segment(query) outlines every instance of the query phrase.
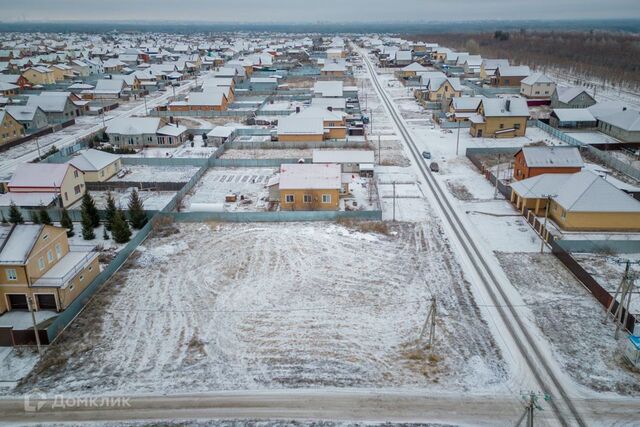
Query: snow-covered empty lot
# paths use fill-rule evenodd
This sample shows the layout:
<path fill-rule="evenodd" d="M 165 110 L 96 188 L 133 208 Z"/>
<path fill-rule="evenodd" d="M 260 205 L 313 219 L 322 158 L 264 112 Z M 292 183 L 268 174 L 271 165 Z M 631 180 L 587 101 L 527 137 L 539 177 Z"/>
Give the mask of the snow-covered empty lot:
<path fill-rule="evenodd" d="M 288 387 L 426 387 L 437 390 L 504 392 L 508 374 L 505 364 L 471 296 L 469 287 L 438 224 L 396 224 L 385 234 L 367 232 L 334 223 L 242 224 L 210 224 L 178 224 L 179 233 L 146 241 L 123 270 L 116 274 L 71 326 L 17 391 L 26 392 L 35 387 L 53 392 L 171 392 L 225 389 Z M 435 357 L 415 348 L 432 296 L 437 296 L 439 313 Z"/>

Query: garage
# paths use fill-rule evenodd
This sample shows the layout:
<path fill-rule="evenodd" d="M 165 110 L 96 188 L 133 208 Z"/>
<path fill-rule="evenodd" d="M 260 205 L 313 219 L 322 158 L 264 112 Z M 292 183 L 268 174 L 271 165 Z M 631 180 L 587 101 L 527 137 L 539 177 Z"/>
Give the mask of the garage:
<path fill-rule="evenodd" d="M 21 309 L 28 310 L 28 306 L 26 294 L 9 294 L 7 295 L 9 302 L 10 306 L 12 310 L 16 310 Z"/>
<path fill-rule="evenodd" d="M 38 307 L 41 310 L 57 310 L 56 300 L 54 294 L 38 294 L 36 295 Z"/>

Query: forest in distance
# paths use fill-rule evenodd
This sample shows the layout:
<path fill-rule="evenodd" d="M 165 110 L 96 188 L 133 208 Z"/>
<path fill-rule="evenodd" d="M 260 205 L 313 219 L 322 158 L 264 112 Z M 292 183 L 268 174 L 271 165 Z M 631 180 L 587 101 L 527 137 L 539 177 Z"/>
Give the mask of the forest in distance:
<path fill-rule="evenodd" d="M 579 83 L 598 82 L 600 87 L 619 87 L 631 90 L 640 89 L 640 34 L 636 33 L 601 31 L 535 31 L 521 29 L 513 31 L 496 30 L 492 32 L 407 35 L 408 40 L 434 42 L 446 47 L 472 54 L 480 54 L 484 58 L 505 58 L 515 65 L 525 65 L 548 72 L 565 73 Z"/>

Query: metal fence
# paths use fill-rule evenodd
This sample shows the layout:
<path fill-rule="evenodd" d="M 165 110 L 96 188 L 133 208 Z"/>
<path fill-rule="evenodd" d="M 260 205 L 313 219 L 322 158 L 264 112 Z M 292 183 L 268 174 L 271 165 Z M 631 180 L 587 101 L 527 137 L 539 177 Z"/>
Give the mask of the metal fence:
<path fill-rule="evenodd" d="M 237 139 L 226 143 L 223 145 L 228 149 L 286 149 L 290 148 L 303 149 L 336 148 L 365 148 L 369 145 L 364 139 L 353 140 L 327 141 L 312 141 L 308 142 L 296 141 L 289 141 L 285 142 L 277 141 L 242 141 Z"/>
<path fill-rule="evenodd" d="M 163 212 L 161 216 L 169 216 L 178 222 L 203 222 L 210 221 L 233 222 L 294 222 L 317 221 L 334 221 L 340 219 L 365 220 L 382 220 L 382 210 L 362 210 L 360 211 L 274 211 L 252 212 Z"/>
<path fill-rule="evenodd" d="M 284 159 L 217 159 L 209 158 L 209 167 L 280 167 L 281 164 L 287 164 L 298 163 L 298 159 L 294 158 Z M 311 163 L 312 159 L 308 158 L 304 158 L 305 163 Z"/>
<path fill-rule="evenodd" d="M 236 110 L 214 111 L 165 111 L 151 110 L 149 113 L 150 116 L 161 117 L 201 117 L 205 118 L 220 117 L 230 117 L 245 118 L 254 112 L 250 110 Z"/>
<path fill-rule="evenodd" d="M 140 165 L 155 166 L 159 167 L 163 166 L 174 167 L 179 167 L 190 166 L 201 167 L 207 164 L 209 158 L 191 158 L 159 157 L 155 158 L 151 157 L 132 157 L 122 156 L 122 165 Z"/>

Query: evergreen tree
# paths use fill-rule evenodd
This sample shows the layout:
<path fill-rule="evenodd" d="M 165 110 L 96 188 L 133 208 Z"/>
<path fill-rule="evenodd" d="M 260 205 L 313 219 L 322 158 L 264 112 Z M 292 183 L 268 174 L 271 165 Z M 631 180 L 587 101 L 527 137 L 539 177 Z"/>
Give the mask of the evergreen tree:
<path fill-rule="evenodd" d="M 99 227 L 100 223 L 100 219 L 98 210 L 95 205 L 95 203 L 89 192 L 86 192 L 82 198 L 82 202 L 81 209 L 83 214 L 86 214 L 90 221 L 93 228 Z"/>
<path fill-rule="evenodd" d="M 40 218 L 37 211 L 30 211 L 30 219 L 33 224 L 39 224 L 41 223 Z"/>
<path fill-rule="evenodd" d="M 109 240 L 109 238 L 110 238 L 106 228 L 107 227 L 103 228 L 103 240 Z"/>
<path fill-rule="evenodd" d="M 134 189 L 130 196 L 128 205 L 129 213 L 129 217 L 131 225 L 134 229 L 140 229 L 147 223 L 147 219 L 143 204 L 136 189 Z"/>
<path fill-rule="evenodd" d="M 114 218 L 112 226 L 112 237 L 116 243 L 125 243 L 129 241 L 132 233 L 126 220 L 124 213 L 120 210 L 118 210 Z"/>
<path fill-rule="evenodd" d="M 17 207 L 14 202 L 11 202 L 10 206 L 9 217 L 9 222 L 13 224 L 20 224 L 24 223 L 24 220 L 20 211 Z"/>
<path fill-rule="evenodd" d="M 111 231 L 112 227 L 113 220 L 117 212 L 116 204 L 111 192 L 107 192 L 107 199 L 105 217 L 105 229 Z"/>
<path fill-rule="evenodd" d="M 95 239 L 94 227 L 91 219 L 87 213 L 83 210 L 81 214 L 82 216 L 82 235 L 84 240 L 91 240 Z"/>
<path fill-rule="evenodd" d="M 7 224 L 8 222 L 5 216 L 4 217 L 4 212 L 2 211 L 0 211 L 1 221 L 2 224 Z"/>
<path fill-rule="evenodd" d="M 68 212 L 65 207 L 62 212 L 61 216 L 60 225 L 63 227 L 67 229 L 67 236 L 70 237 L 74 235 L 74 227 L 73 222 L 72 222 Z"/>
<path fill-rule="evenodd" d="M 50 217 L 45 207 L 41 206 L 38 213 L 39 217 L 40 223 L 47 225 L 52 225 L 52 222 Z"/>

